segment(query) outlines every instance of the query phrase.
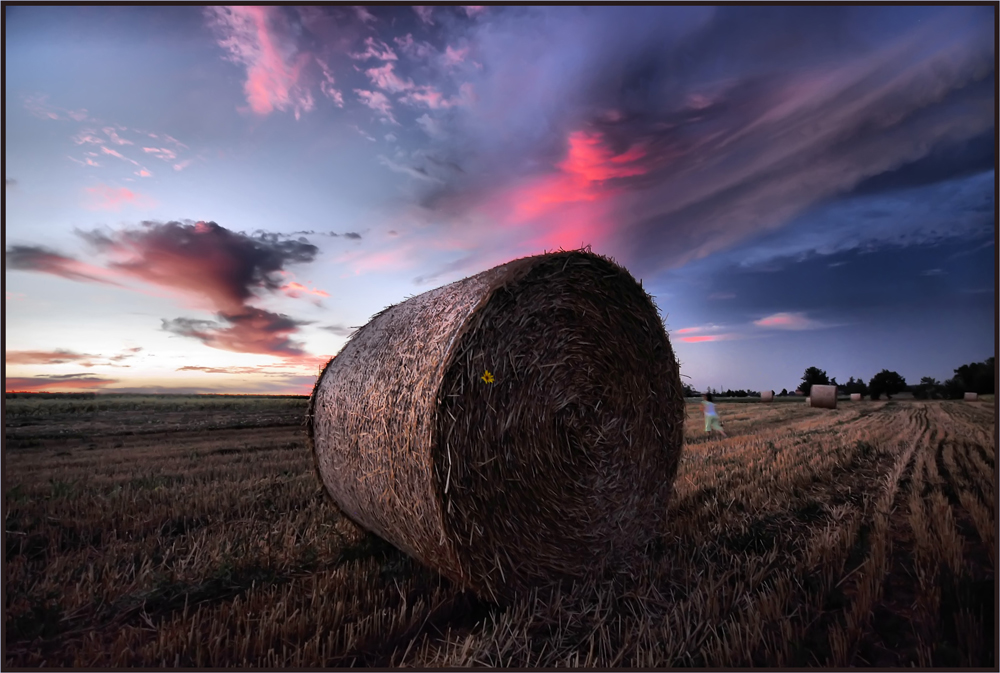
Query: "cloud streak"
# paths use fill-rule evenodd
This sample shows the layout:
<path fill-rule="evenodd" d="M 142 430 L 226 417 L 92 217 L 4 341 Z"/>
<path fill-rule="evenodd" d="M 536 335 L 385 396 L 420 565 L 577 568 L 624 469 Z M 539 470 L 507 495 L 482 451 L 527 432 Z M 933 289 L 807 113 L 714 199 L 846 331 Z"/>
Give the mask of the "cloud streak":
<path fill-rule="evenodd" d="M 307 53 L 297 53 L 293 39 L 289 37 L 291 28 L 282 8 L 258 6 L 233 6 L 206 8 L 210 24 L 218 36 L 218 43 L 227 53 L 227 59 L 246 68 L 244 91 L 250 108 L 255 114 L 266 116 L 276 110 L 292 110 L 296 118 L 314 108 L 314 101 L 310 90 L 302 81 L 303 69 L 313 58 Z"/>

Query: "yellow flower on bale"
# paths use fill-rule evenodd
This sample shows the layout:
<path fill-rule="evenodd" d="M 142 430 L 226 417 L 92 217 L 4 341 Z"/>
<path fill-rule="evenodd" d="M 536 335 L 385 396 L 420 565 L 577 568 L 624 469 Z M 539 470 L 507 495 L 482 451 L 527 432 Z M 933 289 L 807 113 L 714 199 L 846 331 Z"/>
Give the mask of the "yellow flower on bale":
<path fill-rule="evenodd" d="M 495 380 L 493 375 L 492 375 L 487 369 L 484 374 L 481 378 L 485 383 L 491 383 Z"/>

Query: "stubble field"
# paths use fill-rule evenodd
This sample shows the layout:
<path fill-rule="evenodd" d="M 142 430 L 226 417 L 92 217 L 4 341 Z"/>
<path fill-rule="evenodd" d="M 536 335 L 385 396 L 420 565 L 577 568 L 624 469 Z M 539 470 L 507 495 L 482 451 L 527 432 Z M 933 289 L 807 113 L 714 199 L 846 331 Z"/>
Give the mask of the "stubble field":
<path fill-rule="evenodd" d="M 444 666 L 573 667 L 892 666 L 995 667 L 996 421 L 994 402 L 900 401 L 844 403 L 835 411 L 807 408 L 802 402 L 717 404 L 729 438 L 705 438 L 698 405 L 688 404 L 686 442 L 666 528 L 634 575 L 524 596 L 508 607 L 481 602 L 350 523 L 324 494 L 306 447 L 302 421 L 307 400 L 282 398 L 99 397 L 91 400 L 7 399 L 4 419 L 5 667 L 241 667 Z"/>

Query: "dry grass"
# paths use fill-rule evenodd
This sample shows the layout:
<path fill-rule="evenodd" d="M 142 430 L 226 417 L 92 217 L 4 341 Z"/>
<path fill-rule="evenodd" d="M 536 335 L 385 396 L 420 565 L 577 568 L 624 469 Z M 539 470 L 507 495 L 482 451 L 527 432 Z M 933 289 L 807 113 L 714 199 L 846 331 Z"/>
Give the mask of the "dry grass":
<path fill-rule="evenodd" d="M 25 412 L 8 399 L 5 420 L 5 667 L 164 667 L 506 666 L 511 667 L 832 666 L 995 666 L 996 465 L 994 408 L 987 403 L 883 401 L 826 411 L 797 405 L 718 404 L 729 437 L 712 439 L 701 432 L 699 406 L 688 404 L 686 443 L 665 528 L 636 574 L 550 593 L 525 595 L 505 608 L 478 600 L 347 521 L 326 498 L 316 477 L 300 423 L 306 400 L 246 400 L 230 409 L 189 406 L 178 421 L 170 401 L 141 410 L 153 423 L 141 424 L 125 410 L 108 407 L 70 413 Z"/>

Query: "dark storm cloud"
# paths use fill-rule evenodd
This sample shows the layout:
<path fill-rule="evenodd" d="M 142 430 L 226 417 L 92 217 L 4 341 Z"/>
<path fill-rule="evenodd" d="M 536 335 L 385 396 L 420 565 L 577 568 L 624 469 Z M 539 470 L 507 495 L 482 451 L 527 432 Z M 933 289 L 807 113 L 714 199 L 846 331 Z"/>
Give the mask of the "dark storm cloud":
<path fill-rule="evenodd" d="M 229 351 L 284 356 L 302 356 L 306 354 L 301 345 L 290 337 L 303 325 L 308 323 L 257 308 L 246 306 L 239 312 L 232 313 L 222 312 L 218 313 L 219 322 L 186 318 L 162 319 L 162 329 L 177 335 L 197 339 L 208 346 Z"/>
<path fill-rule="evenodd" d="M 100 276 L 103 270 L 84 263 L 71 257 L 63 255 L 43 246 L 19 245 L 12 245 L 6 249 L 5 258 L 8 269 L 47 273 L 71 280 L 87 282 L 96 282 L 114 285 L 119 285 L 111 280 Z"/>
<path fill-rule="evenodd" d="M 164 321 L 164 328 L 176 334 L 196 338 L 213 347 L 243 352 L 302 356 L 302 345 L 292 339 L 302 322 L 254 307 L 249 303 L 263 294 L 282 292 L 294 298 L 305 291 L 320 294 L 288 279 L 288 266 L 312 262 L 319 249 L 303 238 L 292 240 L 286 235 L 263 231 L 248 234 L 232 231 L 212 222 L 148 222 L 114 231 L 98 230 L 75 232 L 96 251 L 112 258 L 104 267 L 91 266 L 39 246 L 13 246 L 7 249 L 6 257 L 9 268 L 50 273 L 74 280 L 120 285 L 102 276 L 136 279 L 205 299 L 216 309 L 221 323 L 180 318 Z M 110 360 L 116 362 L 130 355 L 124 354 Z"/>
<path fill-rule="evenodd" d="M 249 235 L 229 230 L 213 222 L 184 223 L 173 221 L 164 223 L 147 221 L 139 228 L 106 233 L 101 231 L 77 232 L 100 251 L 126 257 L 125 261 L 110 262 L 109 268 L 130 276 L 158 285 L 177 289 L 206 297 L 220 310 L 237 314 L 259 290 L 277 292 L 283 285 L 282 273 L 289 264 L 312 262 L 318 251 L 317 247 L 301 240 L 283 240 L 280 235 L 264 232 Z"/>

